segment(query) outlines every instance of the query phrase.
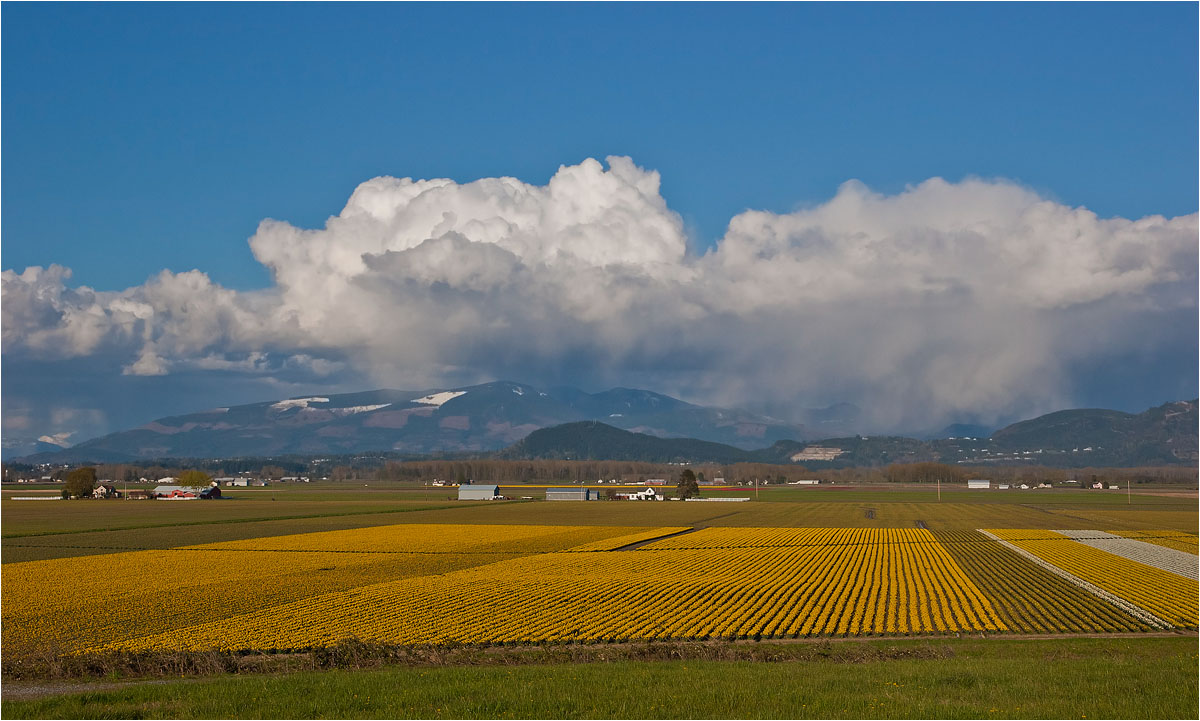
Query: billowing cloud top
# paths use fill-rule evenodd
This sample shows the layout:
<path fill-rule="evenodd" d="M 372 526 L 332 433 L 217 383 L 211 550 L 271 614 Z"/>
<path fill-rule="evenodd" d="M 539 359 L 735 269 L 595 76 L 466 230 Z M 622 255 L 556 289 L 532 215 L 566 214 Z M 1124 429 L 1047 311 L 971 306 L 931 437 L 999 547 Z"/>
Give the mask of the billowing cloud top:
<path fill-rule="evenodd" d="M 46 359 L 103 356 L 120 359 L 126 375 L 166 375 L 183 370 L 271 374 L 284 366 L 328 379 L 353 371 L 390 387 L 426 387 L 454 380 L 508 378 L 640 383 L 702 401 L 766 407 L 785 415 L 786 407 L 846 400 L 860 404 L 879 428 L 918 423 L 923 427 L 963 414 L 1026 415 L 1069 404 L 1080 364 L 1196 343 L 1197 216 L 1100 219 L 1087 209 L 1065 207 L 1012 183 L 971 179 L 956 184 L 934 178 L 889 197 L 851 181 L 823 205 L 786 214 L 749 211 L 732 218 L 725 236 L 705 255 L 690 254 L 681 219 L 660 196 L 660 177 L 622 156 L 561 167 L 545 187 L 501 177 L 470 182 L 376 178 L 359 185 L 342 212 L 317 231 L 267 219 L 249 242 L 255 258 L 271 270 L 275 284 L 261 291 L 237 292 L 213 284 L 203 272 L 161 273 L 143 285 L 115 293 L 69 286 L 70 270 L 56 266 L 3 272 L 3 350 L 6 355 Z"/>

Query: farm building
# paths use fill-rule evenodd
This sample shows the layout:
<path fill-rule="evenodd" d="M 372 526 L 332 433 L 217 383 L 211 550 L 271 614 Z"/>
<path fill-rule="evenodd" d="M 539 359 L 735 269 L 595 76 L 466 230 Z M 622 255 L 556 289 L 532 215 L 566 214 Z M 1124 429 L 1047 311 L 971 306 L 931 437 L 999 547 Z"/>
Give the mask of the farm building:
<path fill-rule="evenodd" d="M 990 489 L 990 481 L 982 479 L 968 479 L 968 489 Z"/>
<path fill-rule="evenodd" d="M 806 486 L 819 485 L 820 481 L 818 480 L 798 480 L 794 481 L 788 482 L 788 485 L 801 485 Z"/>
<path fill-rule="evenodd" d="M 500 497 L 498 485 L 483 485 L 467 484 L 459 487 L 458 496 L 458 500 L 492 500 Z"/>
<path fill-rule="evenodd" d="M 546 500 L 551 501 L 578 501 L 599 500 L 599 491 L 583 487 L 577 488 L 572 487 L 570 488 L 548 488 L 546 491 Z"/>
<path fill-rule="evenodd" d="M 214 484 L 210 486 L 196 486 L 160 485 L 155 487 L 151 493 L 152 497 L 158 499 L 177 500 L 200 499 L 216 499 L 222 496 L 219 488 Z"/>
<path fill-rule="evenodd" d="M 617 493 L 616 498 L 624 500 L 664 500 L 664 496 L 660 494 L 653 488 L 646 488 L 645 490 L 631 493 Z"/>

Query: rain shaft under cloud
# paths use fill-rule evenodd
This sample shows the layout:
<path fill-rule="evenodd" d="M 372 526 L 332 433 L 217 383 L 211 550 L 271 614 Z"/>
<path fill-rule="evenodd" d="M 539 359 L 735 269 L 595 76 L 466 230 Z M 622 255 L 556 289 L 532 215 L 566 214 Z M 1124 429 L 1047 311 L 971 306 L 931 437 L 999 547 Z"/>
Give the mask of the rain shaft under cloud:
<path fill-rule="evenodd" d="M 501 177 L 460 184 L 448 180 L 372 179 L 357 187 L 344 209 L 316 231 L 266 219 L 250 241 L 252 253 L 273 275 L 271 288 L 242 293 L 215 285 L 202 270 L 161 273 L 140 286 L 114 293 L 69 286 L 70 270 L 55 266 L 3 272 L 3 347 L 6 369 L 92 359 L 114 377 L 225 375 L 333 387 L 352 385 L 419 389 L 500 378 L 542 383 L 642 386 L 698 402 L 745 407 L 787 417 L 790 410 L 848 400 L 865 410 L 863 430 L 913 430 L 967 417 L 980 422 L 1031 415 L 1104 396 L 1096 387 L 1155 366 L 1166 376 L 1159 389 L 1195 389 L 1198 216 L 1101 219 L 1084 208 L 1069 208 L 1009 182 L 972 179 L 954 183 L 935 178 L 888 197 L 851 180 L 828 202 L 790 214 L 746 211 L 733 218 L 724 237 L 703 256 L 690 252 L 682 221 L 660 194 L 660 176 L 621 156 L 561 167 L 545 187 Z M 5 424 L 10 414 L 14 378 L 7 378 Z M 36 434 L 76 430 L 42 422 Z M 1169 399 L 1145 397 L 1146 407 Z"/>

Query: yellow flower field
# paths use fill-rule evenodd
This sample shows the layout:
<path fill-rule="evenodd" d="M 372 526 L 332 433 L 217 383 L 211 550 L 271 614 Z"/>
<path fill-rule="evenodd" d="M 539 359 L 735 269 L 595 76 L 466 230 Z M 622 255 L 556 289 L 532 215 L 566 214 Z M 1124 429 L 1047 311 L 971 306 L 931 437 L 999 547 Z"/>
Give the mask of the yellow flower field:
<path fill-rule="evenodd" d="M 745 548 L 770 536 L 775 529 L 741 529 L 743 547 L 723 549 L 661 549 L 693 535 L 725 535 L 726 529 L 710 529 L 649 544 L 636 551 L 588 554 L 552 553 L 507 560 L 441 575 L 405 579 L 316 596 L 267 610 L 112 644 L 108 648 L 139 650 L 178 648 L 300 648 L 327 645 L 352 636 L 387 643 L 487 643 L 688 638 L 732 638 L 836 634 L 895 634 L 1006 630 L 984 597 L 926 530 L 805 529 L 825 543 L 788 547 Z"/>
<path fill-rule="evenodd" d="M 4 565 L 3 591 L 3 643 L 13 649 L 34 644 L 68 651 L 291 602 L 333 591 L 417 576 L 435 575 L 532 553 L 563 549 L 612 537 L 645 532 L 643 528 L 601 527 L 410 524 L 254 539 L 150 551 L 140 551 L 8 564 Z"/>
<path fill-rule="evenodd" d="M 308 649 L 355 638 L 393 644 L 472 644 L 869 635 L 1135 630 L 1145 627 L 1120 609 L 1046 572 L 1001 543 L 974 532 L 933 533 L 920 528 L 731 528 L 402 524 L 5 565 L 3 590 L 3 641 L 15 649 L 35 641 L 59 651 L 219 649 Z M 996 535 L 1175 624 L 1196 627 L 1196 582 L 1077 543 L 1052 531 L 1000 530 Z"/>

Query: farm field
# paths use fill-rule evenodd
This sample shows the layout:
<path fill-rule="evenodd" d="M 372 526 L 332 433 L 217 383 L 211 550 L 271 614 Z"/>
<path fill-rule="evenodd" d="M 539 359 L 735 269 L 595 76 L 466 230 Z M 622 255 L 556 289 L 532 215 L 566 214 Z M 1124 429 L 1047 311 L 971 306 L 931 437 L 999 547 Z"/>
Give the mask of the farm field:
<path fill-rule="evenodd" d="M 149 502 L 28 502 L 5 500 L 0 505 L 4 522 L 1 554 L 4 563 L 151 549 L 165 549 L 181 545 L 408 522 L 481 525 L 544 524 L 550 525 L 819 527 L 912 528 L 922 524 L 932 530 L 972 530 L 978 528 L 1100 528 L 1116 533 L 1169 530 L 1195 536 L 1197 515 L 1192 501 L 1157 502 L 1097 514 L 1094 506 L 1050 507 L 992 503 L 863 501 L 848 491 L 835 501 L 721 504 L 689 503 L 646 504 L 597 502 L 589 503 L 402 501 L 403 492 L 379 493 L 375 502 L 361 497 L 360 491 L 349 491 L 325 500 L 291 500 L 290 489 L 271 496 L 236 497 L 216 502 L 169 504 Z"/>
<path fill-rule="evenodd" d="M 837 491 L 777 490 L 793 499 L 733 504 L 682 503 L 404 500 L 407 489 L 288 489 L 212 502 L 4 502 L 3 641 L 6 678 L 25 659 L 94 658 L 99 669 L 110 659 L 169 658 L 174 654 L 312 653 L 360 641 L 389 648 L 603 648 L 606 644 L 717 643 L 951 643 L 963 635 L 1007 644 L 1029 634 L 1052 634 L 1069 647 L 1097 634 L 1134 645 L 1156 641 L 1149 633 L 1179 633 L 1194 646 L 1197 620 L 1197 513 L 1192 500 L 1157 496 L 1117 505 L 1110 497 L 1069 492 L 1043 496 L 1049 503 L 966 502 L 967 494 L 937 502 L 922 491 Z M 391 715 L 443 716 L 442 710 L 410 713 L 385 704 Z M 6 716 L 38 707 L 5 704 Z M 859 715 L 888 716 L 853 704 Z M 659 716 L 659 710 L 638 708 L 636 716 Z M 582 667 L 550 667 L 554 675 Z"/>
<path fill-rule="evenodd" d="M 1055 532 L 1036 529 L 936 532 L 922 528 L 664 527 L 407 524 L 275 536 L 8 564 L 3 589 L 5 646 L 18 650 L 32 638 L 66 652 L 206 650 L 292 650 L 328 646 L 353 638 L 388 644 L 482 644 L 969 633 L 1134 631 L 1197 627 L 1195 579 L 1112 554 Z M 1063 576 L 1073 574 L 1149 614 L 1109 602 Z M 118 607 L 98 616 L 85 612 L 95 598 L 111 599 Z M 1007 545 L 1025 549 L 1059 569 L 1060 576 L 1013 551 Z M 1186 555 L 1168 548 L 1127 540 L 1157 553 Z"/>

